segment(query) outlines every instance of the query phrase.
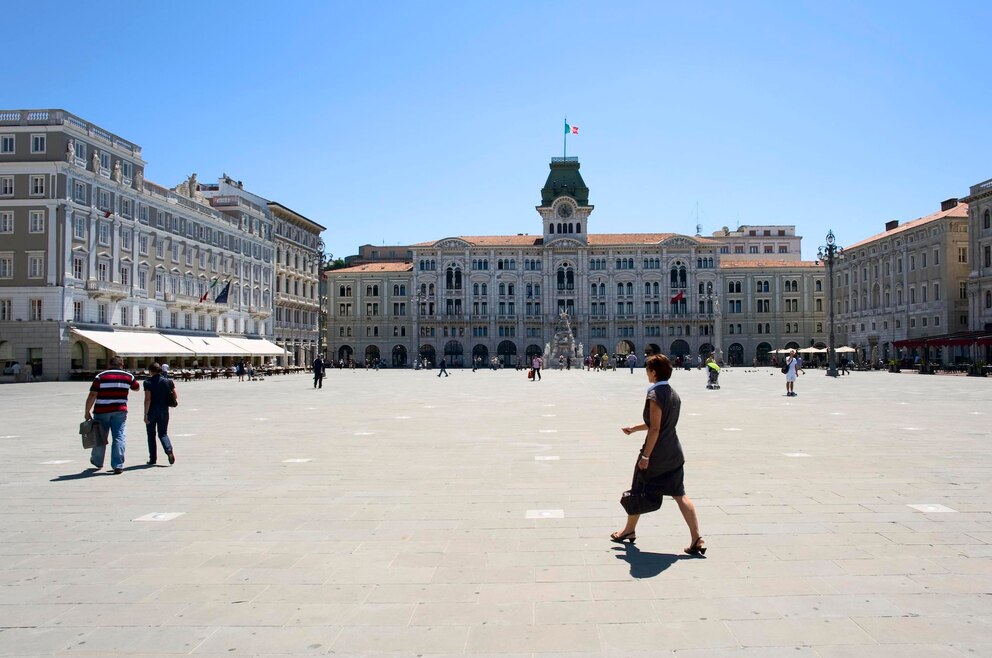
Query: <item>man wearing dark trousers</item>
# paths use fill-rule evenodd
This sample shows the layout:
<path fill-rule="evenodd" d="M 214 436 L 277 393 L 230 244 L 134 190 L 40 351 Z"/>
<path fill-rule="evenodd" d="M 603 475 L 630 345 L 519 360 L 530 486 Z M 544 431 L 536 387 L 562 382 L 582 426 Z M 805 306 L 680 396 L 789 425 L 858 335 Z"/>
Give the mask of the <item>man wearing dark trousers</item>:
<path fill-rule="evenodd" d="M 313 387 L 316 389 L 318 388 L 322 388 L 322 380 L 325 374 L 325 367 L 322 359 L 319 355 L 313 360 L 312 366 L 314 381 Z"/>
<path fill-rule="evenodd" d="M 437 376 L 441 378 L 441 374 L 444 374 L 445 378 L 449 376 L 446 368 L 446 360 L 442 357 L 439 363 L 439 372 Z"/>

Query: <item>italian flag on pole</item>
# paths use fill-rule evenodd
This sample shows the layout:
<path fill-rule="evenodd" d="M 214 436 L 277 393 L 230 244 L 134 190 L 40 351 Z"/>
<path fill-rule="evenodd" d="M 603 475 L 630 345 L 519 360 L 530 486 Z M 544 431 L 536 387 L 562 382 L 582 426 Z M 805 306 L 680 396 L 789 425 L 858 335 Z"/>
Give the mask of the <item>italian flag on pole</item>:
<path fill-rule="evenodd" d="M 579 127 L 565 123 L 564 127 L 565 129 L 565 134 L 579 134 Z"/>

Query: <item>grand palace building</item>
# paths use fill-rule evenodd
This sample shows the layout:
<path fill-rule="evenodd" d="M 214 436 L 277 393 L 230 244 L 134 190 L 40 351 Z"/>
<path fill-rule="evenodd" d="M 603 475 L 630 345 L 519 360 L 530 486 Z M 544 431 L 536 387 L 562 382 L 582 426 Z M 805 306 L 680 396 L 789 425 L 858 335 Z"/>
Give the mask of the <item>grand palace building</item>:
<path fill-rule="evenodd" d="M 452 366 L 470 365 L 476 357 L 487 364 L 496 356 L 505 365 L 524 363 L 536 353 L 555 360 L 559 355 L 580 359 L 589 354 L 664 354 L 686 357 L 711 354 L 735 366 L 767 361 L 773 348 L 826 346 L 824 269 L 822 263 L 800 260 L 800 242 L 793 225 L 766 225 L 724 229 L 704 238 L 662 231 L 655 233 L 596 233 L 595 218 L 577 158 L 554 158 L 537 207 L 540 225 L 534 234 L 491 236 L 451 236 L 409 246 L 409 261 L 384 260 L 328 271 L 328 356 L 336 361 L 380 362 L 397 368 L 413 365 L 417 354 L 422 362 L 435 363 L 443 357 Z"/>

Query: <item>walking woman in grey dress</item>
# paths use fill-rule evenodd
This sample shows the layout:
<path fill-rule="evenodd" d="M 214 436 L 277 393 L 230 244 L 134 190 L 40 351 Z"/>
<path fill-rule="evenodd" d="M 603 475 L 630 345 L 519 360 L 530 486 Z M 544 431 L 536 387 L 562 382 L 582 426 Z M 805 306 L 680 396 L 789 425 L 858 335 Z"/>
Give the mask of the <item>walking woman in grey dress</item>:
<path fill-rule="evenodd" d="M 676 430 L 681 402 L 677 393 L 669 384 L 673 366 L 665 355 L 652 355 L 646 360 L 645 367 L 647 378 L 651 385 L 648 389 L 643 411 L 643 424 L 623 427 L 622 431 L 627 435 L 641 431 L 647 431 L 647 435 L 637 459 L 631 490 L 643 487 L 647 492 L 661 496 L 672 496 L 678 505 L 690 532 L 690 544 L 683 552 L 692 555 L 701 555 L 706 553 L 705 542 L 700 535 L 698 522 L 694 505 L 685 493 L 684 484 L 684 457 Z M 626 541 L 632 543 L 636 540 L 636 527 L 641 515 L 631 514 L 627 518 L 624 528 L 611 534 L 611 541 L 622 543 Z"/>

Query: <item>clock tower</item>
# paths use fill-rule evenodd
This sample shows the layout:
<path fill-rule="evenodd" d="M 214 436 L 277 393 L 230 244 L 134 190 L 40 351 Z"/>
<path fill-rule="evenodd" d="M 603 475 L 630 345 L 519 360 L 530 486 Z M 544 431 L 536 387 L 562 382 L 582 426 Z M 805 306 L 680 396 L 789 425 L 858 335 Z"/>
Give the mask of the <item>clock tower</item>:
<path fill-rule="evenodd" d="M 542 218 L 544 243 L 567 238 L 587 245 L 588 218 L 594 207 L 588 203 L 588 189 L 579 172 L 580 165 L 577 157 L 553 157 L 550 164 L 550 173 L 544 186 L 541 191 L 542 202 L 536 209 Z"/>

